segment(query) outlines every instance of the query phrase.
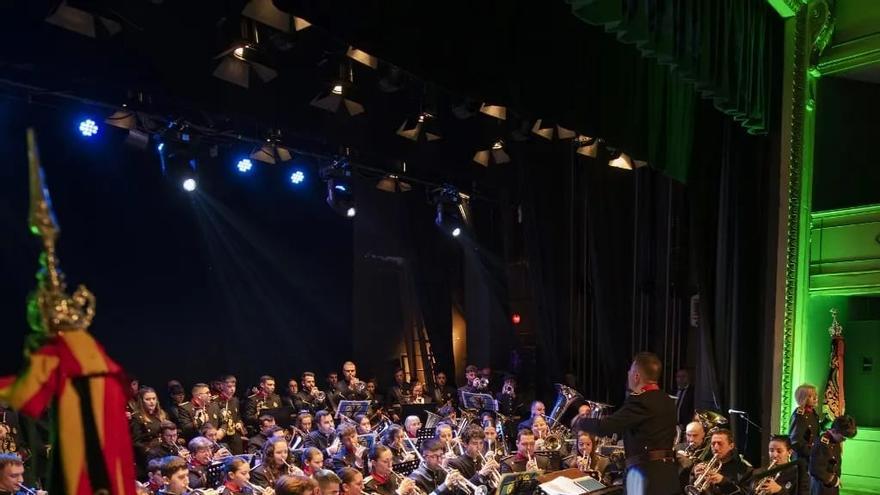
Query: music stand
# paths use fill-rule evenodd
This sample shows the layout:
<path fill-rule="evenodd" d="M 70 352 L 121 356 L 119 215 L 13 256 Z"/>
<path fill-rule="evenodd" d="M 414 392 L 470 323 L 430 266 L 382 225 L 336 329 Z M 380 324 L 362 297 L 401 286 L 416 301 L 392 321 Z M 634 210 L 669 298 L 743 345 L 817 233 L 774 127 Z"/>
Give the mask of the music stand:
<path fill-rule="evenodd" d="M 413 459 L 415 460 L 400 462 L 402 463 L 393 464 L 392 468 L 394 472 L 404 476 L 407 476 L 415 470 L 419 465 L 421 461 L 418 459 Z"/>
<path fill-rule="evenodd" d="M 503 474 L 499 482 L 496 495 L 532 495 L 539 485 L 538 479 L 538 473 L 535 471 L 526 471 L 528 472 L 510 473 Z"/>
<path fill-rule="evenodd" d="M 370 450 L 376 442 L 377 435 L 374 433 L 370 433 L 368 434 L 364 434 L 358 435 L 358 443 Z"/>
<path fill-rule="evenodd" d="M 282 426 L 293 424 L 293 419 L 298 412 L 292 407 L 285 406 L 281 407 L 264 409 L 260 412 L 260 415 L 270 415 L 274 417 L 277 425 Z"/>
<path fill-rule="evenodd" d="M 362 401 L 341 400 L 337 405 L 335 418 L 340 420 L 340 415 L 344 416 L 353 422 L 356 415 L 361 414 L 368 414 L 370 406 L 370 400 Z"/>
<path fill-rule="evenodd" d="M 207 467 L 205 471 L 206 487 L 212 489 L 220 487 L 224 483 L 225 473 L 225 461 L 215 461 Z"/>
<path fill-rule="evenodd" d="M 498 408 L 497 402 L 491 395 L 483 393 L 478 393 L 462 392 L 462 405 L 464 409 L 471 409 L 479 411 L 492 411 L 497 412 Z"/>

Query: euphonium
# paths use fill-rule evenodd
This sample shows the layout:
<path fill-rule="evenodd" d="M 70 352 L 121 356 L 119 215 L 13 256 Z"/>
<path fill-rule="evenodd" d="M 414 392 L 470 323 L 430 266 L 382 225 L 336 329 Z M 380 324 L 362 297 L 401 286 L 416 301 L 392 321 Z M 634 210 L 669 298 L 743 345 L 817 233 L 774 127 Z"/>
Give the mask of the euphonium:
<path fill-rule="evenodd" d="M 689 495 L 699 495 L 703 493 L 705 489 L 709 486 L 709 482 L 708 478 L 719 472 L 722 466 L 721 458 L 716 454 L 711 459 L 705 466 L 701 475 L 696 479 L 692 485 L 687 485 L 685 488 L 685 492 Z"/>

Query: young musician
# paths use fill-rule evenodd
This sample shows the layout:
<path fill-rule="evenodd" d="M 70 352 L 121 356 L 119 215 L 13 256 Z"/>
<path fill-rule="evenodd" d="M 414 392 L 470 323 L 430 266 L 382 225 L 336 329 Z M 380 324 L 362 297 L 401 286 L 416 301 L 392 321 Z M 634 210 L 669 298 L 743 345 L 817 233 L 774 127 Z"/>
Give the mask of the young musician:
<path fill-rule="evenodd" d="M 337 453 L 332 457 L 332 467 L 335 472 L 345 467 L 349 467 L 361 470 L 365 468 L 365 460 L 366 448 L 358 443 L 358 436 L 356 428 L 350 424 L 342 424 L 338 429 L 338 436 L 340 440 L 341 447 Z"/>
<path fill-rule="evenodd" d="M 0 453 L 0 495 L 24 495 L 26 492 L 23 485 L 24 481 L 24 464 L 20 456 L 14 453 Z M 47 495 L 47 492 L 42 490 L 35 490 L 35 495 Z"/>
<path fill-rule="evenodd" d="M 220 414 L 220 418 L 217 427 L 224 430 L 224 437 L 229 449 L 233 454 L 238 455 L 244 453 L 245 447 L 244 443 L 247 433 L 241 415 L 239 399 L 235 395 L 237 387 L 237 380 L 235 376 L 231 375 L 225 375 L 221 381 L 220 392 L 215 401 Z"/>
<path fill-rule="evenodd" d="M 321 410 L 329 409 L 330 404 L 326 393 L 321 397 L 322 393 L 316 385 L 316 380 L 314 372 L 306 371 L 301 376 L 301 390 L 296 395 L 298 402 L 297 407 L 299 411 L 306 410 L 314 414 Z"/>
<path fill-rule="evenodd" d="M 132 410 L 130 425 L 132 440 L 135 450 L 135 460 L 140 472 L 138 474 L 139 478 L 144 475 L 143 469 L 146 465 L 148 452 L 160 445 L 160 429 L 163 421 L 167 421 L 168 417 L 159 404 L 157 395 L 154 389 L 145 386 L 138 391 Z"/>
<path fill-rule="evenodd" d="M 408 404 L 426 404 L 431 403 L 431 398 L 425 395 L 425 389 L 424 385 L 420 382 L 417 381 L 412 383 L 410 393 L 409 400 Z"/>
<path fill-rule="evenodd" d="M 146 456 L 147 461 L 154 459 L 172 456 L 178 456 L 184 458 L 187 462 L 191 458 L 188 450 L 180 446 L 178 442 L 179 436 L 177 427 L 172 421 L 164 421 L 160 423 L 160 443 L 149 451 Z"/>
<path fill-rule="evenodd" d="M 185 439 L 189 440 L 198 435 L 199 428 L 206 423 L 210 422 L 216 425 L 220 423 L 220 414 L 219 409 L 216 404 L 210 401 L 210 393 L 208 385 L 203 383 L 197 383 L 192 388 L 192 397 L 190 402 L 181 404 L 178 409 L 180 432 Z"/>
<path fill-rule="evenodd" d="M 707 475 L 709 486 L 709 493 L 713 495 L 725 495 L 737 493 L 742 491 L 741 483 L 752 474 L 752 466 L 738 453 L 730 430 L 724 429 L 718 429 L 713 432 L 710 443 L 713 456 L 717 456 L 721 463 L 721 467 L 717 472 Z M 695 465 L 691 476 L 692 481 L 698 478 L 706 470 L 707 462 Z"/>
<path fill-rule="evenodd" d="M 779 472 L 773 475 L 753 481 L 753 487 L 752 494 L 759 495 L 771 494 L 778 495 L 793 495 L 798 493 L 798 486 L 796 485 L 797 471 L 796 466 L 792 467 Z M 768 445 L 768 451 L 770 463 L 768 469 L 786 464 L 791 461 L 792 450 L 789 438 L 783 435 L 772 435 Z"/>
<path fill-rule="evenodd" d="M 368 434 L 372 432 L 372 426 L 371 421 L 369 416 L 365 414 L 357 414 L 354 418 L 357 424 L 357 434 L 360 435 Z"/>
<path fill-rule="evenodd" d="M 397 425 L 390 425 L 384 432 L 380 440 L 381 444 L 387 447 L 392 453 L 392 463 L 396 464 L 409 460 L 404 449 L 403 441 L 405 433 L 401 427 Z"/>
<path fill-rule="evenodd" d="M 250 475 L 252 483 L 261 487 L 266 488 L 273 487 L 282 476 L 291 474 L 302 475 L 302 471 L 293 468 L 288 461 L 289 450 L 287 442 L 283 436 L 276 436 L 267 441 L 264 446 L 262 452 L 262 463 L 251 471 Z"/>
<path fill-rule="evenodd" d="M 165 485 L 156 495 L 184 495 L 190 491 L 189 486 L 189 474 L 186 461 L 182 458 L 177 456 L 170 456 L 162 459 L 161 472 Z"/>
<path fill-rule="evenodd" d="M 318 495 L 339 495 L 341 480 L 333 471 L 326 469 L 320 469 L 314 473 L 313 478 L 318 484 L 319 490 Z"/>
<path fill-rule="evenodd" d="M 844 415 L 836 418 L 833 422 L 831 428 L 821 435 L 819 441 L 815 442 L 810 457 L 809 471 L 812 495 L 839 495 L 842 460 L 842 444 L 846 439 L 854 437 L 857 432 L 856 422 L 850 415 Z"/>
<path fill-rule="evenodd" d="M 276 383 L 273 377 L 268 375 L 260 376 L 260 382 L 258 387 L 256 393 L 248 398 L 245 405 L 244 422 L 256 429 L 263 410 L 270 409 L 275 409 L 281 406 L 281 399 L 275 392 Z"/>
<path fill-rule="evenodd" d="M 535 436 L 531 429 L 522 429 L 518 432 L 516 445 L 518 449 L 516 453 L 501 460 L 501 473 L 506 473 L 532 471 L 537 471 L 541 472 L 549 470 L 550 466 L 549 461 L 545 456 L 535 456 Z"/>
<path fill-rule="evenodd" d="M 410 383 L 405 380 L 405 374 L 403 368 L 396 368 L 394 372 L 394 383 L 388 390 L 386 394 L 387 404 L 390 407 L 405 403 L 410 394 L 411 387 Z"/>
<path fill-rule="evenodd" d="M 330 458 L 338 452 L 339 446 L 339 440 L 337 437 L 333 417 L 329 411 L 321 410 L 316 414 L 315 419 L 317 423 L 318 429 L 308 434 L 303 444 L 304 447 L 314 447 L 320 450 L 326 458 Z"/>
<path fill-rule="evenodd" d="M 390 449 L 381 443 L 377 443 L 372 448 L 369 455 L 371 470 L 371 474 L 364 481 L 364 491 L 379 495 L 411 495 L 414 490 L 415 484 L 412 479 L 401 477 L 392 471 L 392 453 Z"/>
<path fill-rule="evenodd" d="M 461 441 L 464 448 L 464 453 L 455 458 L 451 459 L 447 462 L 447 467 L 457 470 L 464 478 L 469 479 L 474 485 L 490 485 L 490 478 L 492 471 L 498 470 L 500 466 L 496 460 L 489 460 L 484 463 L 483 450 L 483 445 L 485 436 L 481 427 L 472 425 L 463 432 Z"/>
<path fill-rule="evenodd" d="M 545 406 L 543 402 L 539 401 L 533 401 L 530 407 L 530 417 L 526 420 L 519 423 L 518 429 L 531 429 L 534 419 L 538 417 L 545 417 Z"/>
<path fill-rule="evenodd" d="M 440 371 L 435 374 L 435 387 L 432 393 L 433 402 L 437 403 L 439 406 L 452 405 L 452 406 L 456 405 L 456 390 L 448 384 L 448 379 L 445 372 Z"/>
<path fill-rule="evenodd" d="M 340 488 L 340 495 L 362 495 L 364 479 L 362 472 L 356 469 L 348 467 L 344 467 L 336 471 L 341 481 Z"/>
<path fill-rule="evenodd" d="M 308 447 L 303 450 L 301 460 L 302 470 L 305 476 L 313 477 L 315 473 L 323 469 L 324 463 L 324 457 L 321 451 L 313 447 Z"/>
<path fill-rule="evenodd" d="M 289 476 L 283 476 L 278 480 L 274 486 L 275 490 L 275 495 L 320 495 L 319 490 L 318 482 L 311 478 L 297 475 L 291 475 Z"/>
<path fill-rule="evenodd" d="M 442 467 L 443 451 L 443 446 L 437 439 L 427 439 L 420 448 L 423 460 L 417 469 L 410 473 L 409 478 L 413 480 L 420 491 L 425 494 L 436 495 L 452 495 L 463 479 L 461 474 L 457 471 L 447 471 Z"/>
<path fill-rule="evenodd" d="M 609 462 L 609 458 L 599 455 L 596 451 L 596 440 L 595 436 L 585 431 L 580 431 L 577 436 L 576 449 L 574 453 L 563 461 L 565 467 L 578 469 L 586 474 L 590 475 L 599 481 L 608 484 L 607 473 Z"/>
<path fill-rule="evenodd" d="M 797 387 L 795 391 L 795 399 L 798 406 L 791 416 L 789 430 L 789 437 L 793 448 L 794 459 L 803 460 L 799 465 L 799 494 L 806 495 L 810 490 L 808 468 L 811 452 L 814 445 L 821 433 L 819 415 L 816 409 L 818 404 L 818 394 L 815 386 L 806 383 Z"/>
<path fill-rule="evenodd" d="M 250 466 L 246 459 L 239 457 L 231 457 L 224 463 L 224 469 L 225 479 L 221 495 L 253 495 L 254 491 L 250 482 Z M 272 495 L 273 491 L 271 487 L 262 490 L 262 495 Z"/>
<path fill-rule="evenodd" d="M 437 425 L 435 429 L 435 434 L 434 438 L 439 440 L 444 447 L 445 452 L 448 456 L 453 457 L 459 449 L 456 448 L 457 444 L 457 439 L 455 439 L 452 427 L 449 423 L 442 422 Z"/>

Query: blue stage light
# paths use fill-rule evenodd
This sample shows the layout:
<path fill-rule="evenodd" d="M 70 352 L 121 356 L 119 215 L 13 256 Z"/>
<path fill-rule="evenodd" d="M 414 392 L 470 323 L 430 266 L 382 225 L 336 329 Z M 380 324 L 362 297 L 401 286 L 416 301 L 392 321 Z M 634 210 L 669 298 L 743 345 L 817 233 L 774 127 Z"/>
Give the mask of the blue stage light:
<path fill-rule="evenodd" d="M 251 160 L 247 158 L 242 158 L 244 159 L 239 160 L 237 164 L 237 168 L 239 172 L 243 173 L 247 173 L 253 168 L 253 164 Z"/>
<path fill-rule="evenodd" d="M 91 137 L 97 134 L 99 130 L 99 128 L 95 121 L 91 119 L 86 119 L 81 121 L 79 125 L 79 130 L 84 137 Z"/>
<path fill-rule="evenodd" d="M 299 184 L 303 182 L 305 178 L 305 174 L 301 171 L 300 170 L 296 170 L 291 174 L 290 179 L 291 183 L 295 184 Z"/>

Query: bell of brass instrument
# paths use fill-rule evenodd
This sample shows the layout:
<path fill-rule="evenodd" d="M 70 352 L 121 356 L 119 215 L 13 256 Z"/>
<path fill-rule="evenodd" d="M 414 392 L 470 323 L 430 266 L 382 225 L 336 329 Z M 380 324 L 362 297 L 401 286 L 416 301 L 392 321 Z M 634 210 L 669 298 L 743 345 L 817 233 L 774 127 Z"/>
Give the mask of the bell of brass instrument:
<path fill-rule="evenodd" d="M 552 433 L 543 439 L 543 451 L 558 451 L 562 448 L 563 441 L 560 435 L 556 433 Z"/>
<path fill-rule="evenodd" d="M 770 493 L 766 485 L 768 481 L 778 479 L 781 473 L 781 471 L 774 476 L 769 476 L 762 478 L 759 482 L 755 484 L 755 495 L 767 495 Z M 767 468 L 768 471 L 772 469 L 777 466 L 777 461 L 773 460 Z"/>
<path fill-rule="evenodd" d="M 488 475 L 490 488 L 497 488 L 500 484 L 501 479 L 501 475 L 497 467 L 492 469 L 491 469 Z M 485 455 L 481 453 L 480 454 L 485 464 L 486 463 L 491 461 L 495 461 L 495 452 L 490 450 L 491 451 L 487 451 Z"/>
<path fill-rule="evenodd" d="M 557 390 L 557 398 L 552 409 L 547 421 L 551 425 L 558 425 L 565 413 L 574 403 L 583 401 L 583 397 L 579 392 L 572 388 L 562 384 L 557 383 L 555 386 Z"/>
<path fill-rule="evenodd" d="M 395 479 L 399 487 L 402 483 L 404 476 L 392 470 L 391 469 L 390 473 Z M 426 495 L 424 491 L 419 488 L 418 485 L 413 482 L 413 493 L 416 495 Z"/>
<path fill-rule="evenodd" d="M 361 393 L 365 392 L 366 388 L 366 383 L 361 381 L 356 378 L 355 378 L 353 383 L 351 384 L 350 388 L 356 392 L 357 393 Z"/>
<path fill-rule="evenodd" d="M 257 494 L 261 495 L 268 489 L 253 484 L 249 481 L 244 481 L 247 485 L 253 492 Z"/>
<path fill-rule="evenodd" d="M 688 485 L 684 488 L 687 495 L 701 495 L 709 485 L 709 478 L 720 471 L 722 463 L 720 458 L 716 453 L 706 465 L 701 475 L 696 479 L 692 485 Z"/>
<path fill-rule="evenodd" d="M 317 389 L 312 389 L 312 393 L 311 394 L 317 402 L 324 402 L 326 398 L 326 393 Z"/>
<path fill-rule="evenodd" d="M 456 483 L 461 491 L 466 495 L 487 495 L 488 491 L 486 486 L 482 485 L 476 485 L 462 475 L 461 477 L 461 481 Z M 447 473 L 447 477 L 454 471 L 458 471 L 453 469 L 442 466 L 440 467 Z"/>
<path fill-rule="evenodd" d="M 486 378 L 482 377 L 478 377 L 473 380 L 472 385 L 475 389 L 482 390 L 487 388 L 489 384 L 489 380 Z"/>

